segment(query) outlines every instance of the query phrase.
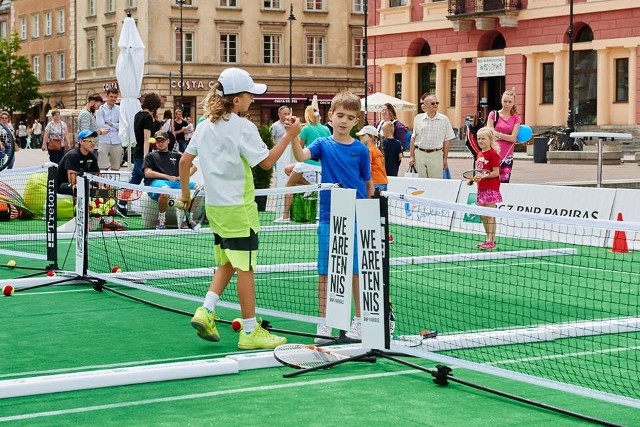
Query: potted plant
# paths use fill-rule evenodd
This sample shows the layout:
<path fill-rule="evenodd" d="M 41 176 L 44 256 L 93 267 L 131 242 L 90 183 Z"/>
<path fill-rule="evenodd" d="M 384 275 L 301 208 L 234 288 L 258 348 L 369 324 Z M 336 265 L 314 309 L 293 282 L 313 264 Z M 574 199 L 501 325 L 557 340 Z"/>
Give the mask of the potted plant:
<path fill-rule="evenodd" d="M 254 185 L 256 189 L 270 188 L 273 174 L 273 168 L 266 170 L 262 169 L 258 164 L 252 170 Z M 258 128 L 261 138 L 269 150 L 275 146 L 274 142 L 268 125 L 263 125 Z M 259 211 L 266 211 L 267 195 L 264 196 L 256 196 L 255 198 Z"/>

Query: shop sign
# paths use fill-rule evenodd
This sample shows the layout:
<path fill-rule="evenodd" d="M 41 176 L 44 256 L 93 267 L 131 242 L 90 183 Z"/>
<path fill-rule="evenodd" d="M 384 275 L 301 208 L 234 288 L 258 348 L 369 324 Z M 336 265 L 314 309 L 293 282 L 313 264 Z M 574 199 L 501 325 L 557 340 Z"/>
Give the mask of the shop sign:
<path fill-rule="evenodd" d="M 500 56 L 496 57 L 477 57 L 477 77 L 486 77 L 505 76 L 505 56 Z"/>

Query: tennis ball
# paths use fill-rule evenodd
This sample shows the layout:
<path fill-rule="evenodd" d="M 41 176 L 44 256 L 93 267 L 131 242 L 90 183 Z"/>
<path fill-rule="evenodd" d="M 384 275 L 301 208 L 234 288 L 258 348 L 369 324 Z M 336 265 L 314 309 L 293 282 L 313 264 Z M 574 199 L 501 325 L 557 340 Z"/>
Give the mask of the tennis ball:
<path fill-rule="evenodd" d="M 11 285 L 5 285 L 2 290 L 2 294 L 5 296 L 9 296 L 13 295 L 14 291 L 14 287 Z"/>
<path fill-rule="evenodd" d="M 150 145 L 156 144 L 156 139 L 154 137 L 150 137 L 148 141 Z"/>
<path fill-rule="evenodd" d="M 239 332 L 242 328 L 242 320 L 241 318 L 237 318 L 232 321 L 231 326 L 234 331 Z"/>
<path fill-rule="evenodd" d="M 14 260 L 10 260 L 7 262 L 7 266 L 11 268 L 15 267 L 16 265 L 16 261 Z"/>
<path fill-rule="evenodd" d="M 114 266 L 113 268 L 112 266 L 111 272 L 114 273 L 120 273 L 122 271 L 120 267 L 118 266 Z"/>

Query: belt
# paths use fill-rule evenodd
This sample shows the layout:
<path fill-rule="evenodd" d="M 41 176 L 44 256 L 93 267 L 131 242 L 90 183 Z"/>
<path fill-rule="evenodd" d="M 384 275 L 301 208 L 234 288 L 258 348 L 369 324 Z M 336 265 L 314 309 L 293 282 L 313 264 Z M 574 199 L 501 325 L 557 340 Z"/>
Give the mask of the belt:
<path fill-rule="evenodd" d="M 419 147 L 415 147 L 419 150 L 427 153 L 431 153 L 442 150 L 442 148 L 430 149 L 424 149 Z"/>

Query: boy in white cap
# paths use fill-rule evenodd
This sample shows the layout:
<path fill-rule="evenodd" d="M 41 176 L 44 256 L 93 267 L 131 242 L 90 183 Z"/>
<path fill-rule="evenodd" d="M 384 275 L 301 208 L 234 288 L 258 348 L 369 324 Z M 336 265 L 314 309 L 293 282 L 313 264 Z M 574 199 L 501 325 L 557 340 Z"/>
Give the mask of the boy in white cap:
<path fill-rule="evenodd" d="M 198 126 L 180 161 L 180 180 L 182 192 L 181 199 L 187 208 L 190 200 L 189 184 L 190 168 L 196 156 L 200 157 L 200 168 L 205 182 L 206 202 L 206 211 L 214 237 L 214 258 L 218 267 L 213 277 L 202 307 L 198 308 L 190 322 L 200 338 L 211 341 L 219 341 L 220 337 L 215 322 L 215 307 L 233 275 L 237 273 L 237 290 L 243 320 L 238 343 L 239 349 L 270 349 L 286 343 L 286 339 L 269 333 L 257 321 L 255 315 L 255 288 L 254 273 L 257 263 L 259 221 L 251 168 L 257 165 L 266 170 L 272 167 L 288 145 L 300 132 L 300 121 L 294 117 L 288 120 L 286 133 L 271 150 L 267 149 L 255 125 L 244 117 L 256 95 L 265 94 L 267 85 L 254 83 L 250 75 L 244 69 L 230 68 L 223 71 L 204 101 L 204 119 Z"/>

